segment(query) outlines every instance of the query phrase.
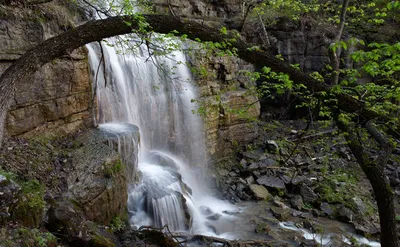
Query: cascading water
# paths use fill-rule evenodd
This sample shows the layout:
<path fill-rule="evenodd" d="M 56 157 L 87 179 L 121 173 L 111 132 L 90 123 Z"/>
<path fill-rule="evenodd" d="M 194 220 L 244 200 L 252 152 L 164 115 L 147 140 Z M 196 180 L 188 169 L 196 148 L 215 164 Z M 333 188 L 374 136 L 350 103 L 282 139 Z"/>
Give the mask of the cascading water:
<path fill-rule="evenodd" d="M 139 160 L 140 181 L 131 187 L 128 203 L 132 224 L 137 226 L 146 225 L 153 225 L 158 228 L 167 225 L 171 231 L 190 230 L 197 233 L 212 234 L 204 216 L 200 212 L 199 208 L 203 204 L 213 207 L 212 211 L 216 213 L 231 209 L 230 205 L 207 196 L 198 175 L 206 164 L 206 152 L 201 119 L 196 113 L 196 105 L 193 101 L 196 97 L 196 92 L 191 82 L 191 74 L 185 65 L 185 55 L 180 52 L 175 52 L 168 58 L 153 57 L 153 61 L 148 61 L 149 55 L 143 47 L 139 56 L 127 55 L 118 55 L 114 48 L 103 44 L 104 63 L 100 63 L 101 59 L 100 49 L 98 45 L 90 44 L 88 48 L 93 77 L 96 82 L 98 112 L 100 127 L 109 130 L 110 124 L 102 125 L 106 123 L 129 123 L 137 125 L 140 131 L 141 153 Z M 114 128 L 119 125 L 112 124 Z"/>

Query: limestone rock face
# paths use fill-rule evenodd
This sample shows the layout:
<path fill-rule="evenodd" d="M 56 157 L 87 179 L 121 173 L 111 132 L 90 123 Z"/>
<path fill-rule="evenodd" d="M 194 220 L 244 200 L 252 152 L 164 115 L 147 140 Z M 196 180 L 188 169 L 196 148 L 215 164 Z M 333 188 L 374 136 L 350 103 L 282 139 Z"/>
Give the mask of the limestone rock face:
<path fill-rule="evenodd" d="M 129 173 L 135 173 L 136 164 L 131 162 L 138 159 L 133 157 L 130 163 L 124 162 L 127 158 L 117 152 L 119 150 L 124 150 L 126 146 L 113 145 L 109 142 L 116 142 L 115 137 L 106 132 L 99 130 L 92 130 L 76 139 L 74 144 L 79 147 L 72 152 L 71 159 L 74 168 L 68 174 L 67 180 L 68 186 L 68 192 L 71 199 L 79 203 L 88 219 L 103 224 L 109 224 L 113 217 L 126 215 L 127 210 L 128 192 L 128 181 Z M 132 125 L 131 129 L 134 133 L 125 133 L 126 137 L 138 136 L 138 128 Z M 138 154 L 138 142 L 131 150 L 125 150 L 129 154 Z M 122 145 L 124 136 L 120 136 L 120 143 Z"/>
<path fill-rule="evenodd" d="M 4 176 L 0 174 L 0 223 L 4 222 L 3 221 L 8 219 L 11 215 L 10 216 L 11 207 L 12 207 L 18 202 L 19 198 L 19 193 L 21 189 L 20 186 L 10 179 L 8 179 Z"/>
<path fill-rule="evenodd" d="M 210 56 L 202 52 L 189 54 L 189 60 L 192 66 L 196 68 L 204 68 L 207 73 L 194 73 L 195 81 L 199 85 L 200 103 L 203 117 L 205 125 L 206 139 L 208 150 L 211 158 L 215 163 L 224 162 L 232 157 L 235 148 L 251 143 L 258 137 L 258 127 L 254 120 L 258 118 L 260 114 L 260 104 L 256 96 L 248 90 L 255 84 L 245 75 L 243 71 L 254 71 L 254 67 L 235 57 L 224 56 L 220 57 L 216 56 Z"/>
<path fill-rule="evenodd" d="M 176 15 L 185 16 L 203 16 L 216 17 L 227 18 L 234 17 L 241 14 L 243 1 L 239 0 L 226 0 L 210 1 L 188 0 L 154 0 L 155 8 L 155 12 L 166 14 L 171 12 Z"/>
<path fill-rule="evenodd" d="M 85 48 L 80 48 L 63 57 L 45 65 L 26 83 L 18 86 L 14 96 L 14 100 L 8 114 L 6 122 L 6 132 L 11 136 L 35 136 L 41 134 L 48 136 L 62 136 L 92 125 L 92 107 L 91 98 L 92 90 L 87 57 L 87 52 Z M 0 75 L 17 59 L 29 49 L 42 42 L 52 36 L 65 31 L 66 25 L 72 24 L 62 23 L 59 19 L 65 15 L 66 20 L 74 22 L 74 15 L 68 16 L 70 10 L 55 0 L 50 7 L 59 11 L 58 16 L 50 16 L 42 20 L 39 14 L 27 9 L 12 8 L 14 10 L 4 10 L 11 16 L 3 15 L 0 19 Z"/>

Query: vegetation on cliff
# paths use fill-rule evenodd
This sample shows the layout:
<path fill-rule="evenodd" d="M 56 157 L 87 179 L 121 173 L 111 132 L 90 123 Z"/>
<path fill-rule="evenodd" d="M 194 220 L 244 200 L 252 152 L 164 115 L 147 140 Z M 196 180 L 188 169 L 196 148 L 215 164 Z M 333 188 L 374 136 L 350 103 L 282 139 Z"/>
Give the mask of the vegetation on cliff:
<path fill-rule="evenodd" d="M 398 25 L 399 1 L 376 1 L 366 4 L 361 2 L 346 0 L 341 4 L 331 1 L 286 1 L 243 1 L 245 8 L 241 21 L 233 24 L 223 20 L 199 22 L 197 18 L 176 16 L 170 5 L 170 15 L 134 13 L 132 5 L 125 3 L 124 12 L 116 16 L 112 12 L 97 7 L 91 2 L 84 3 L 106 16 L 105 19 L 90 21 L 51 38 L 28 51 L 3 73 L 0 78 L 0 145 L 3 138 L 4 121 L 12 100 L 12 95 L 21 83 L 29 80 L 33 73 L 45 64 L 85 44 L 113 36 L 135 32 L 149 48 L 158 48 L 149 37 L 156 33 L 162 33 L 168 36 L 179 36 L 184 39 L 188 38 L 204 44 L 203 48 L 218 50 L 218 54 L 237 56 L 253 64 L 258 68 L 258 72 L 248 74 L 259 84 L 254 90 L 262 97 L 288 92 L 300 101 L 299 107 L 306 110 L 309 123 L 306 128 L 315 120 L 334 122 L 344 135 L 351 150 L 372 185 L 379 209 L 381 228 L 381 242 L 383 246 L 395 247 L 399 246 L 393 200 L 393 191 L 384 173 L 384 167 L 398 144 L 400 125 L 398 116 L 400 95 L 399 83 L 400 57 L 400 43 L 366 40 L 357 28 L 366 20 L 370 29 L 379 28 L 379 25 Z M 288 18 L 288 22 L 299 22 L 301 28 L 307 28 L 317 20 L 333 28 L 326 44 L 331 56 L 330 62 L 324 71 L 314 71 L 310 74 L 303 71 L 298 66 L 290 64 L 275 53 L 272 47 L 266 21 L 277 21 L 265 15 L 272 12 L 280 16 Z M 243 28 L 246 22 L 261 23 L 263 35 L 257 44 L 245 40 L 255 34 L 240 35 L 239 31 L 246 33 Z M 326 201 L 348 200 L 347 194 L 338 195 L 327 187 L 321 186 Z M 106 169 L 106 176 L 111 177 L 123 168 L 118 159 L 114 165 Z M 33 195 L 31 199 L 35 202 L 27 206 L 44 208 Z M 168 47 L 157 51 L 165 55 L 177 47 Z M 28 5 L 42 3 L 35 1 L 27 1 Z M 353 38 L 348 38 L 351 32 L 358 34 Z M 34 182 L 26 188 L 35 187 Z M 5 4 L 19 4 L 11 1 Z M 367 83 L 360 82 L 367 77 Z"/>

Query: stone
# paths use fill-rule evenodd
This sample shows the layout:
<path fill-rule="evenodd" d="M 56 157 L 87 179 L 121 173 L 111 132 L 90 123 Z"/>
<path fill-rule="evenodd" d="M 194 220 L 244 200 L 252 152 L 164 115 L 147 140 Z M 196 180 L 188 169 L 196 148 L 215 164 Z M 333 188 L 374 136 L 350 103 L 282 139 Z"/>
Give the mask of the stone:
<path fill-rule="evenodd" d="M 236 192 L 240 193 L 241 192 L 246 188 L 246 185 L 243 183 L 237 183 L 236 186 Z"/>
<path fill-rule="evenodd" d="M 335 214 L 335 210 L 334 207 L 329 204 L 325 202 L 323 202 L 322 204 L 321 202 L 320 209 L 328 216 L 333 216 Z"/>
<path fill-rule="evenodd" d="M 380 225 L 369 220 L 364 218 L 357 218 L 357 219 L 352 221 L 352 223 L 354 226 L 357 232 L 360 233 L 368 235 L 372 235 L 379 234 L 380 232 Z"/>
<path fill-rule="evenodd" d="M 201 213 L 202 214 L 206 216 L 211 215 L 213 213 L 209 207 L 203 205 L 199 207 L 199 209 Z"/>
<path fill-rule="evenodd" d="M 284 181 L 282 179 L 275 177 L 267 176 L 263 176 L 259 178 L 258 177 L 257 182 L 258 184 L 263 185 L 270 188 L 279 189 L 286 189 Z"/>
<path fill-rule="evenodd" d="M 263 153 L 259 151 L 253 150 L 255 151 L 248 151 L 243 153 L 243 156 L 246 158 L 256 161 L 260 160 L 263 156 Z"/>
<path fill-rule="evenodd" d="M 267 140 L 266 147 L 267 148 L 269 152 L 273 153 L 277 153 L 279 151 L 279 147 L 275 140 Z"/>
<path fill-rule="evenodd" d="M 103 224 L 109 224 L 114 217 L 118 215 L 123 215 L 126 213 L 128 197 L 128 178 L 127 174 L 131 174 L 130 167 L 123 162 L 123 157 L 111 148 L 107 143 L 115 138 L 109 133 L 102 130 L 95 129 L 77 137 L 75 141 L 78 148 L 71 153 L 72 168 L 67 177 L 68 189 L 70 198 L 79 203 L 83 210 L 88 220 Z M 138 145 L 133 146 L 129 146 L 130 150 L 125 150 L 131 154 L 138 153 Z M 126 133 L 130 138 L 132 133 Z M 137 161 L 137 157 L 130 157 L 133 159 Z"/>
<path fill-rule="evenodd" d="M 355 214 L 354 212 L 343 205 L 339 205 L 341 206 L 337 208 L 337 218 L 345 222 L 352 222 L 354 218 Z"/>
<path fill-rule="evenodd" d="M 318 196 L 311 188 L 306 185 L 303 185 L 300 189 L 300 194 L 303 198 L 303 201 L 307 203 L 313 203 L 317 201 L 318 200 Z"/>
<path fill-rule="evenodd" d="M 115 246 L 115 243 L 108 232 L 100 230 L 93 222 L 86 220 L 82 209 L 75 205 L 70 201 L 60 201 L 52 205 L 48 211 L 47 216 L 46 228 L 50 231 L 59 234 L 62 238 L 73 246 L 88 246 L 111 247 Z"/>
<path fill-rule="evenodd" d="M 286 209 L 280 207 L 272 206 L 271 206 L 270 210 L 271 210 L 273 214 L 278 220 L 282 221 L 286 221 L 288 219 L 289 215 L 289 211 Z"/>
<path fill-rule="evenodd" d="M 219 220 L 222 215 L 218 213 L 214 213 L 216 214 L 213 214 L 207 217 L 208 220 L 213 220 L 214 221 Z"/>
<path fill-rule="evenodd" d="M 269 198 L 269 196 L 270 196 L 268 191 L 264 186 L 255 184 L 252 184 L 248 187 L 250 187 L 250 189 L 253 193 L 256 200 L 265 200 Z"/>
<path fill-rule="evenodd" d="M 258 163 L 251 163 L 247 168 L 247 170 L 251 171 L 256 170 L 258 170 L 260 167 Z"/>
<path fill-rule="evenodd" d="M 10 210 L 14 207 L 13 206 L 17 204 L 19 200 L 21 188 L 18 184 L 11 180 L 0 174 L 0 223 L 1 223 L 8 219 L 11 215 L 11 211 Z"/>
<path fill-rule="evenodd" d="M 292 197 L 290 201 L 292 205 L 295 209 L 301 210 L 302 209 L 304 205 L 302 196 L 300 195 L 296 195 Z"/>
<path fill-rule="evenodd" d="M 217 171 L 220 176 L 224 177 L 228 175 L 229 173 L 229 171 L 223 168 L 219 169 Z"/>
<path fill-rule="evenodd" d="M 265 158 L 267 159 L 264 159 L 258 163 L 260 168 L 262 169 L 263 168 L 271 166 L 277 166 L 279 163 L 277 161 L 270 158 Z"/>
<path fill-rule="evenodd" d="M 206 227 L 212 231 L 217 235 L 219 235 L 219 233 L 216 227 L 212 224 L 208 222 L 205 222 Z"/>
<path fill-rule="evenodd" d="M 363 215 L 365 215 L 366 214 L 368 210 L 366 205 L 363 201 L 363 200 L 358 197 L 354 197 L 353 199 L 352 197 L 352 200 L 356 206 L 357 210 L 357 212 Z"/>
<path fill-rule="evenodd" d="M 248 185 L 254 184 L 255 180 L 253 176 L 250 176 L 245 179 L 245 180 Z"/>
<path fill-rule="evenodd" d="M 237 177 L 238 175 L 238 174 L 232 171 L 233 172 L 229 172 L 229 176 L 233 177 Z"/>
<path fill-rule="evenodd" d="M 304 176 L 297 176 L 295 177 L 291 180 L 292 185 L 293 184 L 294 185 L 298 185 L 302 183 L 308 179 Z"/>

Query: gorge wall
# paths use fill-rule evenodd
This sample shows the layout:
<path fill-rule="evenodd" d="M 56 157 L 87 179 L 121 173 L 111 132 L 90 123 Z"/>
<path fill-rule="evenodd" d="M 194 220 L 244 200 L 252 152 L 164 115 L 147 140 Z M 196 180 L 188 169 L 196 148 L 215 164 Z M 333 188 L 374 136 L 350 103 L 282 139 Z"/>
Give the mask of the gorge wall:
<path fill-rule="evenodd" d="M 71 133 L 79 129 L 92 126 L 92 89 L 86 52 L 85 48 L 80 48 L 65 56 L 45 65 L 32 77 L 31 81 L 19 86 L 14 95 L 13 103 L 9 111 L 6 124 L 6 132 L 11 136 L 30 136 L 43 135 L 55 137 Z M 56 1 L 28 8 L 22 8 L 18 6 L 0 6 L 0 75 L 10 65 L 30 48 L 53 36 L 62 32 L 72 27 L 82 20 L 77 8 L 61 1 Z"/>

